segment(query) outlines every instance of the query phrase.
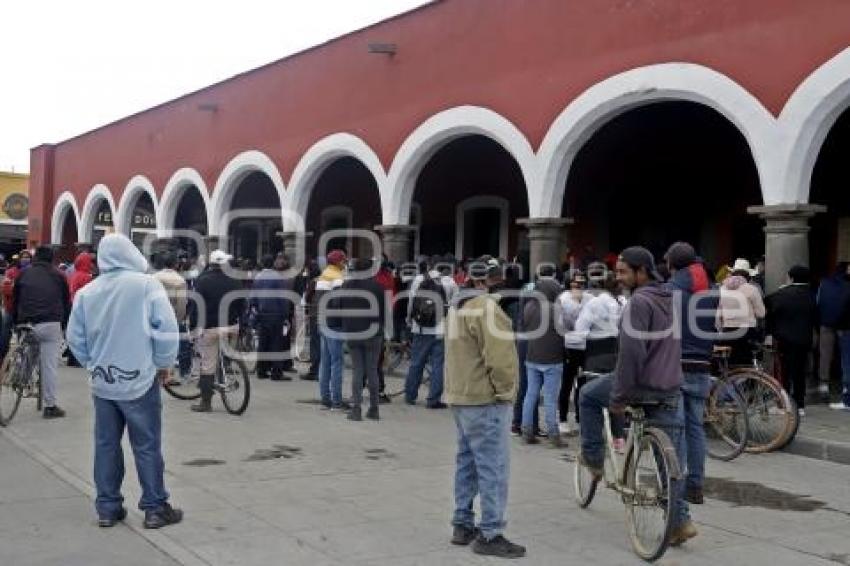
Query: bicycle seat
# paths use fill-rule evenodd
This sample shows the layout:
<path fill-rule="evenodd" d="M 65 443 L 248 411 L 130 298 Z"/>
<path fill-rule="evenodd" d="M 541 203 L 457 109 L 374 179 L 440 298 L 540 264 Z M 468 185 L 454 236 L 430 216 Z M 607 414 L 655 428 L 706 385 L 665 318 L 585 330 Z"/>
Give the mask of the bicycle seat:
<path fill-rule="evenodd" d="M 582 371 L 582 376 L 583 376 L 590 379 L 594 379 L 602 377 L 604 377 L 610 374 L 598 373 L 599 372 Z"/>
<path fill-rule="evenodd" d="M 23 323 L 15 325 L 15 330 L 34 330 L 34 328 L 33 324 L 29 323 Z"/>
<path fill-rule="evenodd" d="M 662 406 L 667 402 L 663 400 L 658 400 L 653 399 L 649 400 L 645 400 L 633 401 L 628 403 L 628 408 L 653 408 Z"/>

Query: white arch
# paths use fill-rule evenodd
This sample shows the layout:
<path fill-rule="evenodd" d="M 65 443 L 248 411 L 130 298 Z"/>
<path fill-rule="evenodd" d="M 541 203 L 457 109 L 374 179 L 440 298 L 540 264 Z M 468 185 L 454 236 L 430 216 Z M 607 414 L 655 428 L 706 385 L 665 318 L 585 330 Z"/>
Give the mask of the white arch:
<path fill-rule="evenodd" d="M 275 186 L 282 208 L 286 198 L 284 183 L 277 167 L 268 156 L 258 150 L 248 150 L 234 157 L 225 167 L 219 176 L 213 191 L 210 204 L 212 215 L 207 217 L 211 235 L 226 236 L 225 215 L 230 211 L 232 200 L 236 190 L 244 179 L 253 172 L 261 172 L 267 175 Z"/>
<path fill-rule="evenodd" d="M 76 240 L 81 241 L 80 226 L 81 228 L 80 212 L 74 195 L 68 191 L 64 191 L 55 202 L 52 214 L 51 225 L 51 243 L 57 245 L 62 244 L 62 234 L 66 217 L 69 212 L 73 215 L 77 232 Z"/>
<path fill-rule="evenodd" d="M 703 104 L 717 110 L 739 129 L 749 144 L 759 175 L 763 199 L 767 205 L 783 201 L 777 173 L 780 169 L 775 145 L 776 121 L 759 100 L 730 78 L 704 66 L 688 63 L 666 63 L 633 69 L 611 77 L 591 87 L 569 104 L 555 120 L 544 138 L 537 155 L 541 172 L 540 197 L 535 200 L 530 215 L 541 217 L 560 217 L 568 173 L 576 154 L 600 127 L 615 117 L 633 108 L 660 101 L 689 101 Z"/>
<path fill-rule="evenodd" d="M 146 177 L 142 175 L 136 175 L 130 179 L 122 194 L 114 220 L 115 232 L 123 234 L 129 237 L 132 223 L 132 218 L 135 206 L 141 194 L 147 193 L 151 199 L 154 209 L 153 211 L 156 216 L 159 207 L 157 198 L 154 187 L 150 180 Z"/>
<path fill-rule="evenodd" d="M 157 229 L 159 237 L 168 237 L 175 224 L 175 217 L 182 198 L 190 187 L 195 186 L 203 199 L 207 224 L 207 233 L 210 234 L 211 204 L 208 190 L 202 177 L 198 171 L 192 168 L 185 167 L 176 171 L 169 179 L 163 191 L 159 206 L 157 210 Z"/>
<path fill-rule="evenodd" d="M 290 178 L 284 202 L 284 225 L 286 230 L 295 230 L 306 223 L 306 217 L 310 198 L 317 181 L 326 168 L 338 159 L 345 157 L 354 157 L 368 169 L 376 181 L 382 206 L 386 184 L 386 174 L 378 156 L 361 138 L 348 133 L 336 133 L 319 140 L 303 155 Z"/>
<path fill-rule="evenodd" d="M 850 48 L 847 48 L 822 65 L 801 83 L 789 99 L 780 115 L 779 122 L 782 133 L 784 203 L 805 203 L 809 202 L 811 178 L 816 161 L 826 137 L 838 118 L 850 105 Z"/>
<path fill-rule="evenodd" d="M 536 185 L 537 171 L 535 156 L 532 147 L 522 132 L 511 122 L 492 110 L 475 106 L 461 106 L 442 111 L 425 121 L 410 134 L 398 150 L 389 171 L 386 185 L 382 194 L 382 205 L 384 224 L 408 224 L 409 213 L 418 175 L 433 155 L 441 148 L 452 140 L 469 135 L 483 135 L 497 142 L 512 155 L 521 169 L 529 200 L 529 209 L 532 210 L 535 203 L 534 189 Z"/>
<path fill-rule="evenodd" d="M 81 242 L 91 243 L 93 229 L 98 208 L 103 199 L 108 202 L 113 218 L 113 225 L 115 220 L 115 212 L 116 208 L 112 194 L 106 185 L 100 184 L 96 184 L 89 192 L 87 196 L 82 210 L 80 230 L 79 230 Z"/>

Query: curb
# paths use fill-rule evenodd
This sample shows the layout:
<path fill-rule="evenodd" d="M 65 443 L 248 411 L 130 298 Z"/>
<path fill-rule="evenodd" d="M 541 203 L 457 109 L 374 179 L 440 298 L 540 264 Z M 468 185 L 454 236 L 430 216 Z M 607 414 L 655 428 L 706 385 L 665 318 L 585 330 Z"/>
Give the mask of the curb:
<path fill-rule="evenodd" d="M 831 462 L 844 465 L 850 465 L 850 443 L 831 441 L 806 436 L 798 435 L 791 444 L 784 449 L 784 452 L 809 458 Z"/>
<path fill-rule="evenodd" d="M 128 508 L 128 516 L 137 520 L 124 522 L 125 526 L 170 558 L 182 566 L 211 566 L 207 562 L 163 533 L 156 530 L 143 529 L 142 525 L 143 515 L 137 510 Z M 78 476 L 60 463 L 55 461 L 39 450 L 27 444 L 25 440 L 8 428 L 0 428 L 0 433 L 18 448 L 44 467 L 58 478 L 80 492 L 94 502 L 96 494 L 93 486 Z"/>

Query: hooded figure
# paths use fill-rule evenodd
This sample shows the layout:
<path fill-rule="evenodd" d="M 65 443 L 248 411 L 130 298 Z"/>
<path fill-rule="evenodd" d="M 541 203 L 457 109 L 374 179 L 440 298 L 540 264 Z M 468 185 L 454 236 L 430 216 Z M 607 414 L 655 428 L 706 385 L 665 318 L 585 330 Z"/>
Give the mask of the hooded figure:
<path fill-rule="evenodd" d="M 93 276 L 92 271 L 94 258 L 91 254 L 84 252 L 77 256 L 74 262 L 74 271 L 70 273 L 68 278 L 69 282 L 70 298 L 72 303 L 77 292 L 93 280 Z"/>
<path fill-rule="evenodd" d="M 114 234 L 104 237 L 99 246 L 98 261 L 100 276 L 90 284 L 77 292 L 67 331 L 67 341 L 78 361 L 92 373 L 92 390 L 95 396 L 116 401 L 127 401 L 139 398 L 150 389 L 158 368 L 169 368 L 174 365 L 178 346 L 178 331 L 176 319 L 163 286 L 151 276 L 145 274 L 148 268 L 147 261 L 128 238 Z"/>

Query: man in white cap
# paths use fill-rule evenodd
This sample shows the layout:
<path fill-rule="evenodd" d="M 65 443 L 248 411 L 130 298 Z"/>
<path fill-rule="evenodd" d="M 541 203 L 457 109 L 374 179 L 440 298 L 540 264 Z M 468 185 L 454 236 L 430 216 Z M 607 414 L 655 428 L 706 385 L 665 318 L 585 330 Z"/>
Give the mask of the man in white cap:
<path fill-rule="evenodd" d="M 214 391 L 215 373 L 218 363 L 220 343 L 230 335 L 236 333 L 239 316 L 243 309 L 244 303 L 241 283 L 227 274 L 222 268 L 232 260 L 232 256 L 217 248 L 210 254 L 208 269 L 198 277 L 194 287 L 202 302 L 193 312 L 192 328 L 202 329 L 197 345 L 201 355 L 201 372 L 199 383 L 201 394 L 200 403 L 190 407 L 194 412 L 208 412 L 212 411 L 211 402 Z M 226 313 L 221 312 L 223 303 L 227 305 Z"/>

